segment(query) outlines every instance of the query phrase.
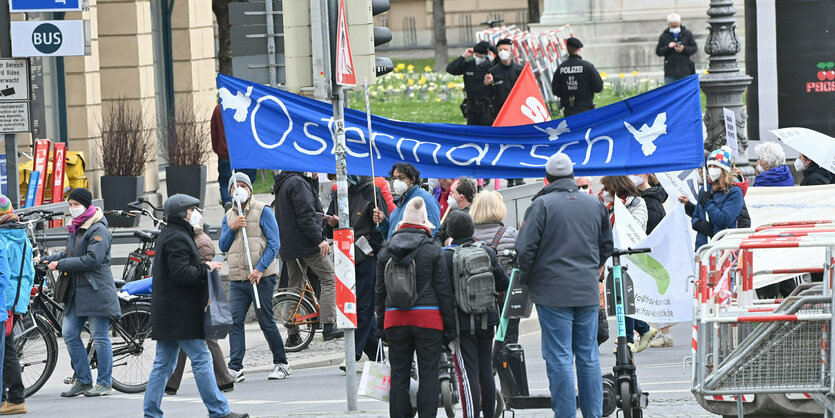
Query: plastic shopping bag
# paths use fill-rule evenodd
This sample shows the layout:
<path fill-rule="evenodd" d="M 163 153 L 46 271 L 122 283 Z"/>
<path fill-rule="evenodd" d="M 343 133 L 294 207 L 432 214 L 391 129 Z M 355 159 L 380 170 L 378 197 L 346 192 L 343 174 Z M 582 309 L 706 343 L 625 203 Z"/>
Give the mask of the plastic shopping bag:
<path fill-rule="evenodd" d="M 203 326 L 205 339 L 224 339 L 227 335 L 232 326 L 232 320 L 231 311 L 229 305 L 219 274 L 217 270 L 210 270 L 208 273 L 208 291 L 209 299 L 206 307 L 204 311 L 204 317 Z"/>
<path fill-rule="evenodd" d="M 367 361 L 364 366 L 362 375 L 359 386 L 359 394 L 368 397 L 380 400 L 385 402 L 389 402 L 390 391 L 391 387 L 391 368 L 383 359 L 383 350 L 381 340 L 378 344 L 378 351 L 375 361 Z"/>

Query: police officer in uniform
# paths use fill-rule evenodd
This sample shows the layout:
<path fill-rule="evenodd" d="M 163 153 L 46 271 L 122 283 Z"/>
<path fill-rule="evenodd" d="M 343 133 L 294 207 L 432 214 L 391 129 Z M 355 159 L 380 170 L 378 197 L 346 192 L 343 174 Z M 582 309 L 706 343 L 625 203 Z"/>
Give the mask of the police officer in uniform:
<path fill-rule="evenodd" d="M 564 109 L 563 112 L 565 117 L 573 115 L 594 109 L 594 94 L 603 91 L 603 81 L 595 67 L 579 55 L 580 51 L 583 46 L 579 39 L 572 37 L 566 41 L 569 58 L 558 66 L 552 81 L 552 91 L 560 100 L 560 107 Z"/>
<path fill-rule="evenodd" d="M 523 69 L 523 66 L 513 61 L 512 49 L 513 45 L 511 39 L 502 39 L 497 42 L 498 54 L 499 62 L 492 66 L 484 79 L 484 84 L 491 88 L 492 92 L 494 108 L 494 119 L 506 101 Z M 524 179 L 508 179 L 507 184 L 508 187 L 525 184 Z"/>
<path fill-rule="evenodd" d="M 466 95 L 465 99 L 461 106 L 463 112 L 467 120 L 467 125 L 477 125 L 490 126 L 493 122 L 492 96 L 489 87 L 484 85 L 483 81 L 490 68 L 490 62 L 488 55 L 490 44 L 485 41 L 481 41 L 472 48 L 468 48 L 462 55 L 447 65 L 446 71 L 452 75 L 463 75 Z M 474 56 L 473 60 L 467 59 Z"/>

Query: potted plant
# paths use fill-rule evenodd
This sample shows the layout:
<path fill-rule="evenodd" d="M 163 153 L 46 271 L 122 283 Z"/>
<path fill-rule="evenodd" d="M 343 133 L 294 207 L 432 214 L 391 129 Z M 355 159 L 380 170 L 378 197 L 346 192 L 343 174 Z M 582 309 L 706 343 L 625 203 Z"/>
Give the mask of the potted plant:
<path fill-rule="evenodd" d="M 168 163 L 166 170 L 166 185 L 168 197 L 180 193 L 192 196 L 200 200 L 200 206 L 203 206 L 205 198 L 207 177 L 207 163 L 211 149 L 207 122 L 197 120 L 193 106 L 185 105 L 179 105 L 174 116 L 169 122 L 163 138 L 163 153 Z"/>
<path fill-rule="evenodd" d="M 101 187 L 105 210 L 130 210 L 127 206 L 130 202 L 136 201 L 144 192 L 144 173 L 153 160 L 155 149 L 153 142 L 153 130 L 146 122 L 143 111 L 139 105 L 124 98 L 120 98 L 112 102 L 103 124 L 100 128 L 102 136 L 99 157 L 104 174 L 101 178 Z M 107 215 L 110 226 L 137 227 L 140 217 L 129 218 Z"/>

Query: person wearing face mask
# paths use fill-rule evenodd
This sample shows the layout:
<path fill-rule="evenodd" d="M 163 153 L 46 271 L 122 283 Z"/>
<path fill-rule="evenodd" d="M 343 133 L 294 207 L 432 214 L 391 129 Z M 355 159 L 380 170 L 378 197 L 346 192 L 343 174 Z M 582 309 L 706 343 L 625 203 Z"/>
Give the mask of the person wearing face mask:
<path fill-rule="evenodd" d="M 256 311 L 256 317 L 272 354 L 274 368 L 267 378 L 271 380 L 284 379 L 292 373 L 286 355 L 283 342 L 272 314 L 273 294 L 277 278 L 275 259 L 280 248 L 279 229 L 275 218 L 270 207 L 251 196 L 252 185 L 249 177 L 242 173 L 235 173 L 230 180 L 228 188 L 236 203 L 226 214 L 222 222 L 222 228 L 219 244 L 220 251 L 227 253 L 229 268 L 229 302 L 231 309 L 233 325 L 229 333 L 230 359 L 228 364 L 229 370 L 236 382 L 244 381 L 243 361 L 246 350 L 244 324 L 248 310 L 255 302 L 252 284 L 257 286 L 261 309 Z M 244 243 L 244 237 L 241 229 L 245 227 L 249 244 L 248 249 Z M 253 264 L 253 270 L 249 269 L 248 256 Z M 238 212 L 238 202 L 244 213 Z"/>
<path fill-rule="evenodd" d="M 451 211 L 458 210 L 469 212 L 472 203 L 476 192 L 476 186 L 474 181 L 465 176 L 461 176 L 453 182 L 450 188 L 449 195 L 446 202 Z M 446 222 L 444 222 L 438 229 L 434 237 L 435 242 L 443 246 L 448 238 Z"/>
<path fill-rule="evenodd" d="M 378 226 L 385 239 L 388 240 L 395 233 L 403 215 L 403 211 L 409 201 L 417 198 L 424 199 L 428 218 L 433 227 L 429 230 L 433 236 L 440 223 L 441 216 L 439 203 L 430 193 L 420 187 L 420 172 L 410 163 L 395 163 L 392 168 L 390 175 L 393 180 L 392 185 L 392 190 L 397 208 L 387 216 L 377 207 L 374 211 L 374 221 Z"/>
<path fill-rule="evenodd" d="M 203 328 L 204 310 L 208 302 L 208 273 L 223 267 L 221 262 L 202 261 L 194 236 L 194 229 L 190 221 L 200 200 L 184 194 L 174 194 L 163 205 L 166 224 L 162 229 L 156 243 L 156 252 L 153 264 L 153 283 L 151 307 L 151 336 L 156 342 L 156 352 L 154 364 L 149 376 L 143 403 L 144 417 L 162 418 L 161 403 L 166 383 L 176 365 L 179 350 L 184 351 L 191 362 L 194 379 L 203 402 L 211 417 L 245 418 L 250 415 L 232 412 L 226 399 L 216 384 L 210 351 L 206 342 Z"/>
<path fill-rule="evenodd" d="M 61 393 L 61 397 L 73 397 L 83 394 L 87 397 L 109 395 L 112 391 L 112 368 L 113 364 L 111 342 L 108 330 L 110 317 L 120 317 L 121 313 L 110 265 L 111 255 L 111 235 L 108 230 L 108 224 L 101 210 L 92 205 L 92 194 L 85 188 L 75 188 L 68 195 L 69 211 L 73 219 L 67 228 L 69 233 L 66 249 L 60 253 L 45 257 L 41 260 L 47 263 L 50 270 L 69 275 L 70 286 L 66 298 L 63 321 L 63 336 L 72 364 L 77 376 L 76 381 L 69 390 Z M 85 323 L 89 323 L 89 329 L 98 357 L 98 376 L 94 387 L 86 350 L 80 336 Z"/>
<path fill-rule="evenodd" d="M 695 73 L 695 66 L 690 57 L 697 52 L 697 45 L 691 31 L 687 30 L 681 23 L 681 16 L 675 12 L 667 16 L 668 27 L 661 33 L 656 49 L 656 54 L 660 57 L 664 57 L 664 80 L 666 85 L 680 79 L 684 78 Z"/>
<path fill-rule="evenodd" d="M 580 55 L 583 44 L 579 39 L 572 37 L 566 40 L 569 57 L 560 64 L 555 72 L 552 82 L 552 91 L 560 100 L 560 106 L 565 117 L 581 113 L 595 108 L 594 99 L 594 94 L 603 91 L 603 80 L 593 64 L 582 59 Z"/>
<path fill-rule="evenodd" d="M 509 39 L 501 39 L 496 44 L 498 51 L 499 62 L 489 68 L 489 73 L 484 76 L 484 85 L 490 88 L 493 105 L 493 111 L 492 120 L 496 117 L 506 101 L 516 82 L 523 69 L 522 65 L 514 61 L 513 52 L 513 42 Z M 512 187 L 525 184 L 524 179 L 518 178 L 507 179 L 507 187 Z"/>
<path fill-rule="evenodd" d="M 800 153 L 794 163 L 795 170 L 798 172 L 803 174 L 803 178 L 800 184 L 801 186 L 818 185 L 824 185 L 831 184 L 835 174 L 831 173 L 825 169 L 821 167 L 814 161 Z"/>
<path fill-rule="evenodd" d="M 462 111 L 469 125 L 491 126 L 493 122 L 493 106 L 490 90 L 483 82 L 484 78 L 488 73 L 491 65 L 488 55 L 490 44 L 484 40 L 472 47 L 465 50 L 463 54 L 448 64 L 446 71 L 452 75 L 463 75 L 466 97 L 461 106 Z M 475 58 L 470 60 L 470 56 Z"/>
<path fill-rule="evenodd" d="M 730 153 L 725 150 L 720 149 L 712 152 L 709 156 L 707 162 L 709 187 L 701 189 L 692 219 L 692 227 L 698 233 L 696 239 L 696 250 L 707 243 L 710 237 L 725 229 L 737 227 L 737 221 L 741 213 L 744 201 L 742 189 L 734 184 L 734 180 L 732 172 L 732 159 Z"/>
<path fill-rule="evenodd" d="M 785 157 L 785 153 L 781 145 L 775 142 L 764 142 L 756 147 L 755 151 L 758 158 L 757 164 L 755 169 L 757 174 L 753 185 L 755 187 L 789 187 L 794 186 L 794 180 L 790 169 L 786 164 Z"/>
<path fill-rule="evenodd" d="M 355 359 L 359 362 L 364 352 L 370 361 L 375 359 L 378 347 L 377 323 L 374 314 L 374 305 L 377 255 L 383 244 L 383 237 L 374 222 L 375 201 L 378 206 L 385 209 L 385 204 L 382 193 L 370 176 L 348 175 L 348 211 L 350 215 L 349 224 L 354 233 L 355 251 L 355 289 L 357 305 L 357 327 L 355 335 Z M 336 190 L 332 195 L 326 218 L 325 235 L 332 239 L 334 229 L 338 227 L 339 222 Z M 344 360 L 340 368 L 343 372 L 346 368 Z"/>
<path fill-rule="evenodd" d="M 228 392 L 234 390 L 234 378 L 227 368 L 223 352 L 217 340 L 211 339 L 205 339 L 212 358 L 212 364 L 217 386 L 223 392 Z M 211 238 L 204 231 L 204 226 L 201 212 L 197 208 L 192 213 L 189 222 L 194 231 L 194 241 L 197 246 L 201 261 L 206 262 L 211 262 L 214 258 L 216 254 L 215 248 Z M 168 395 L 176 395 L 180 385 L 184 371 L 185 363 L 187 357 L 184 351 L 180 350 L 176 368 L 166 384 L 164 392 Z"/>

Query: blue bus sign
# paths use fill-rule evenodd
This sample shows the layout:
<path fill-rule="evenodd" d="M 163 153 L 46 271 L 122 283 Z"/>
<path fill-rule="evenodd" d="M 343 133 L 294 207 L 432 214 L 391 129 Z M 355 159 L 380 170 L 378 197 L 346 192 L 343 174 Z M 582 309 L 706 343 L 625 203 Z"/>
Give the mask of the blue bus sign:
<path fill-rule="evenodd" d="M 81 11 L 83 6 L 84 0 L 9 0 L 10 13 L 37 12 L 60 12 Z"/>

